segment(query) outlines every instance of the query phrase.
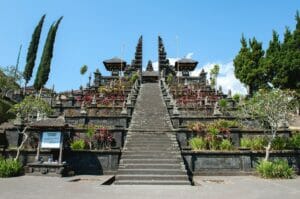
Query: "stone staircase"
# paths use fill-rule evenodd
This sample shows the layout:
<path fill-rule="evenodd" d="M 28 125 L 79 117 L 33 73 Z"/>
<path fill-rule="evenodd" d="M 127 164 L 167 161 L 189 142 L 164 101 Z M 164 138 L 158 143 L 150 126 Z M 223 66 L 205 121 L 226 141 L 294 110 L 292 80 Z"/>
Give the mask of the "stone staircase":
<path fill-rule="evenodd" d="M 172 127 L 170 119 L 163 101 L 161 92 L 158 83 L 144 83 L 141 87 L 127 136 L 116 178 L 115 184 L 139 184 L 162 185 L 191 185 L 181 156 L 175 133 L 172 132 Z"/>

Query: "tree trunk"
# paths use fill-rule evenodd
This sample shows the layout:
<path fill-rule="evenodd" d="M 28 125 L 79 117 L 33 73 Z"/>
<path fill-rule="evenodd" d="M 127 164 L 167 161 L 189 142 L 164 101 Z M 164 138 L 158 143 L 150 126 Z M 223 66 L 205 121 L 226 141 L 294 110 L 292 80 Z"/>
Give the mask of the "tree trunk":
<path fill-rule="evenodd" d="M 38 99 L 39 97 L 40 99 L 42 92 L 42 87 L 39 91 Z"/>
<path fill-rule="evenodd" d="M 26 91 L 27 83 L 25 82 L 23 91 L 23 95 L 26 96 Z"/>
<path fill-rule="evenodd" d="M 270 140 L 268 143 L 267 147 L 266 148 L 266 152 L 265 159 L 263 160 L 268 161 L 270 153 L 271 145 L 272 141 Z"/>
<path fill-rule="evenodd" d="M 20 145 L 17 149 L 17 153 L 15 158 L 14 159 L 16 162 L 19 158 L 20 154 L 20 152 L 28 138 L 28 134 L 27 136 L 26 131 L 28 127 L 29 126 L 26 126 L 21 133 L 23 136 L 24 136 L 22 141 Z"/>

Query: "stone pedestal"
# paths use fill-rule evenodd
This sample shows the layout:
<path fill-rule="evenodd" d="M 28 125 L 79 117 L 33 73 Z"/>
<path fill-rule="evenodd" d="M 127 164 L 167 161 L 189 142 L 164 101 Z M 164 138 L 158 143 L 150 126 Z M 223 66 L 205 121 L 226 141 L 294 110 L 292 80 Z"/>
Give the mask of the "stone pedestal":
<path fill-rule="evenodd" d="M 67 164 L 49 163 L 44 163 L 37 162 L 33 163 L 30 163 L 26 165 L 25 171 L 27 175 L 46 176 L 56 176 L 61 177 L 68 176 L 70 173 L 70 168 Z"/>

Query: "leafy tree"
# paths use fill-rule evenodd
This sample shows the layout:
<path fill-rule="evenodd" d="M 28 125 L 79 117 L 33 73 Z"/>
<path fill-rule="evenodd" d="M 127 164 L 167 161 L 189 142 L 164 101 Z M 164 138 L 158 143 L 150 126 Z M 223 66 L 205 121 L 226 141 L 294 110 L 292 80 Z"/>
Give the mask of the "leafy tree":
<path fill-rule="evenodd" d="M 266 151 L 265 160 L 268 161 L 269 157 L 272 141 L 276 138 L 278 130 L 282 127 L 281 126 L 291 119 L 291 115 L 293 114 L 295 107 L 292 103 L 295 94 L 290 91 L 286 91 L 275 89 L 270 91 L 264 90 L 260 90 L 242 106 L 241 110 L 243 114 L 241 118 L 250 118 L 255 121 L 259 121 L 258 122 L 260 126 L 265 132 L 269 134 L 268 139 L 268 143 L 266 147 L 265 146 Z"/>
<path fill-rule="evenodd" d="M 20 153 L 20 151 L 23 147 L 28 138 L 27 129 L 29 128 L 30 124 L 34 119 L 35 116 L 40 113 L 40 114 L 47 115 L 51 113 L 52 111 L 50 105 L 46 102 L 40 98 L 37 98 L 33 96 L 26 96 L 23 100 L 23 101 L 19 103 L 14 105 L 11 109 L 10 112 L 15 113 L 17 116 L 16 120 L 23 120 L 18 122 L 24 123 L 22 122 L 24 122 L 25 126 L 21 132 L 18 132 L 23 135 L 23 139 L 20 145 L 17 149 L 17 154 L 14 160 L 18 160 Z"/>
<path fill-rule="evenodd" d="M 234 65 L 235 69 L 234 71 L 235 75 L 240 81 L 248 86 L 249 86 L 249 94 L 251 95 L 260 88 L 262 87 L 266 87 L 266 83 L 264 70 L 262 66 L 261 68 L 261 63 L 264 55 L 264 51 L 262 48 L 262 43 L 257 41 L 255 37 L 251 40 L 250 38 L 249 43 L 249 48 L 244 36 L 242 36 L 241 41 L 242 46 L 238 54 L 233 61 L 234 61 Z"/>
<path fill-rule="evenodd" d="M 80 69 L 80 74 L 83 75 L 87 72 L 88 68 L 88 66 L 87 65 L 83 65 Z"/>
<path fill-rule="evenodd" d="M 48 33 L 45 45 L 43 51 L 40 64 L 37 72 L 36 77 L 34 84 L 35 89 L 38 90 L 42 89 L 42 88 L 46 83 L 48 80 L 50 71 L 51 61 L 53 56 L 53 52 L 56 35 L 59 25 L 63 17 L 61 17 L 56 23 L 52 24 Z"/>
<path fill-rule="evenodd" d="M 24 118 L 24 122 L 29 123 L 33 120 L 38 113 L 43 114 L 48 114 L 52 112 L 50 107 L 49 104 L 40 98 L 36 98 L 35 96 L 27 96 L 19 103 L 14 105 L 10 111 L 16 114 L 19 114 L 21 118 Z"/>
<path fill-rule="evenodd" d="M 20 88 L 19 84 L 16 82 L 21 79 L 21 75 L 16 69 L 14 66 L 4 68 L 0 67 L 0 98 L 2 98 L 6 96 L 9 91 L 12 91 Z"/>
<path fill-rule="evenodd" d="M 8 99 L 1 99 L 0 97 L 0 124 L 7 121 L 7 120 L 12 119 L 16 116 L 15 115 L 7 111 L 13 106 L 13 102 L 12 102 Z"/>
<path fill-rule="evenodd" d="M 215 88 L 217 85 L 217 77 L 219 73 L 220 69 L 219 65 L 216 64 L 210 71 L 210 77 L 211 83 L 210 81 L 211 87 L 217 89 Z"/>
<path fill-rule="evenodd" d="M 266 76 L 266 80 L 269 84 L 270 83 L 274 84 L 274 78 L 276 77 L 277 73 L 277 71 L 279 71 L 281 67 L 281 44 L 280 42 L 278 33 L 275 31 L 273 31 L 272 38 L 272 39 L 269 43 L 269 47 L 266 51 L 266 55 L 264 61 L 263 60 L 263 65 L 265 72 Z"/>
<path fill-rule="evenodd" d="M 25 68 L 23 74 L 25 81 L 25 87 L 30 80 L 32 76 L 33 69 L 35 64 L 36 56 L 37 54 L 40 37 L 44 21 L 46 15 L 43 15 L 35 29 L 32 35 L 32 38 L 29 46 L 28 49 L 27 55 Z"/>

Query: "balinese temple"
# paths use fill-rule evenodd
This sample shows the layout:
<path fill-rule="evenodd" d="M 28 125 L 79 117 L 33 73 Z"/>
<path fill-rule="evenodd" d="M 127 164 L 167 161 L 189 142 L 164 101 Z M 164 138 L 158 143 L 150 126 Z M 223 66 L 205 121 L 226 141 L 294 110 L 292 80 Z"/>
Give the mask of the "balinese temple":
<path fill-rule="evenodd" d="M 120 76 L 120 72 L 125 70 L 126 65 L 126 61 L 123 60 L 119 58 L 115 57 L 114 58 L 103 61 L 103 63 L 107 71 L 111 71 L 111 75 L 114 76 Z"/>

